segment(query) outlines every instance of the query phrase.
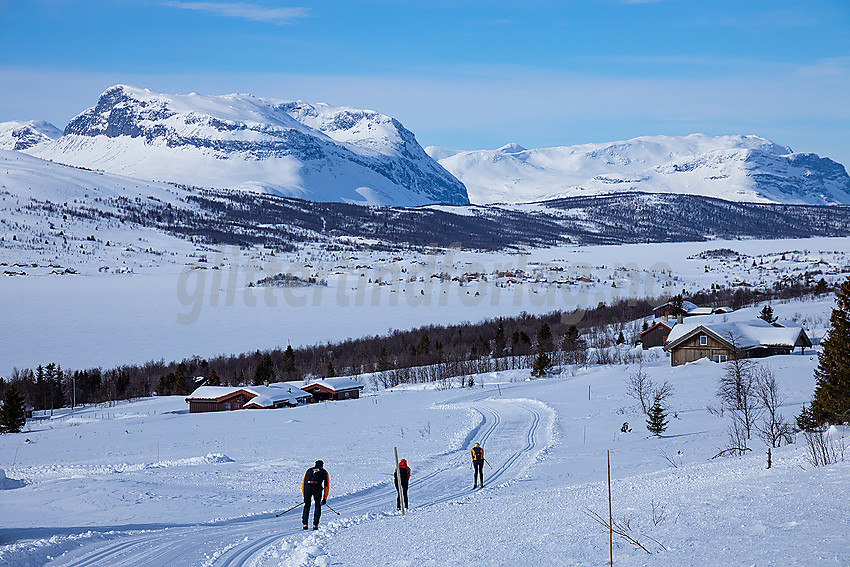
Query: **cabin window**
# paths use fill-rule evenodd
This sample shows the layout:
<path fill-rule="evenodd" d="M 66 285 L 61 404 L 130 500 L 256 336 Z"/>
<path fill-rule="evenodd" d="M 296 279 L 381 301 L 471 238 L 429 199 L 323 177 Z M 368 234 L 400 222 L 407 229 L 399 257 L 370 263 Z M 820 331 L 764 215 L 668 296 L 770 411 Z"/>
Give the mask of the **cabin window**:
<path fill-rule="evenodd" d="M 706 346 L 707 344 L 707 336 L 705 335 L 700 335 L 699 338 L 699 342 L 700 346 Z"/>
<path fill-rule="evenodd" d="M 727 361 L 727 355 L 723 354 L 714 354 L 712 358 L 714 362 L 722 363 Z"/>

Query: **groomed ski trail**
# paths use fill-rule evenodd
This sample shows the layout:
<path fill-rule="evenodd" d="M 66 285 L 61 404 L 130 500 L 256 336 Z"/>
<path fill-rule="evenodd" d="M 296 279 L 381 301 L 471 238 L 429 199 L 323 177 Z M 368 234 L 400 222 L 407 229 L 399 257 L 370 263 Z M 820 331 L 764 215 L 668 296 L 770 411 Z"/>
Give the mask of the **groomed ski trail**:
<path fill-rule="evenodd" d="M 138 567 L 181 566 L 228 567 L 307 564 L 301 560 L 321 554 L 322 540 L 353 523 L 361 524 L 382 515 L 395 514 L 395 494 L 391 482 L 331 499 L 340 516 L 323 509 L 323 527 L 317 532 L 304 533 L 300 527 L 299 508 L 277 519 L 273 512 L 208 523 L 148 530 L 110 531 L 103 540 L 84 545 L 46 563 L 52 567 L 96 567 L 109 566 Z M 409 493 L 415 514 L 427 514 L 429 508 L 452 501 L 475 497 L 480 491 L 472 488 L 472 472 L 470 468 L 470 448 L 477 442 L 484 446 L 486 455 L 493 468 L 485 467 L 485 483 L 488 491 L 497 490 L 501 484 L 522 478 L 553 441 L 554 410 L 537 400 L 493 398 L 491 393 L 467 393 L 446 402 L 445 406 L 476 411 L 481 421 L 469 433 L 457 448 L 433 458 L 430 462 L 415 469 L 409 485 Z"/>

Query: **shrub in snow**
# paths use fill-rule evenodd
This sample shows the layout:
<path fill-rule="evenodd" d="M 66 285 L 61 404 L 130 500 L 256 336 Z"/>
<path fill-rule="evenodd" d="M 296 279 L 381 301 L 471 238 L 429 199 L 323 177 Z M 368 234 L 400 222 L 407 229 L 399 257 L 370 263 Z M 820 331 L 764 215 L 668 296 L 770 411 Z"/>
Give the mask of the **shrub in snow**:
<path fill-rule="evenodd" d="M 807 446 L 807 455 L 810 463 L 814 466 L 824 466 L 837 463 L 844 460 L 846 446 L 845 439 L 837 430 L 833 425 L 828 429 L 817 429 L 803 433 Z"/>

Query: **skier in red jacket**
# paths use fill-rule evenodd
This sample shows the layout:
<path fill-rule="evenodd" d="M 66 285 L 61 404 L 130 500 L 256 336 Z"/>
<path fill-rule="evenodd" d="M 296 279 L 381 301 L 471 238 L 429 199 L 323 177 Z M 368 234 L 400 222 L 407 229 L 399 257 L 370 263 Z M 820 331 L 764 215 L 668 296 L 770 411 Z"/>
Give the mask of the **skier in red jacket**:
<path fill-rule="evenodd" d="M 408 489 L 409 479 L 411 475 L 411 471 L 405 459 L 401 459 L 399 462 L 398 467 L 394 476 L 394 482 L 397 494 L 399 491 L 399 483 L 401 486 L 401 493 L 397 498 L 397 510 L 401 510 L 402 502 L 402 494 L 405 509 L 409 509 L 408 498 Z"/>

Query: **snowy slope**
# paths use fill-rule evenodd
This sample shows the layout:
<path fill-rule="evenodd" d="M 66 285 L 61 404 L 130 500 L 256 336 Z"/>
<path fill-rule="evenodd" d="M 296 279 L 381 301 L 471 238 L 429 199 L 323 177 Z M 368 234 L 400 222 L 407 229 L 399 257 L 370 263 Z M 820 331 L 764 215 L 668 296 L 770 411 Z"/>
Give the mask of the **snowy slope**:
<path fill-rule="evenodd" d="M 468 203 L 465 187 L 427 155 L 410 132 L 396 120 L 373 111 L 327 105 L 256 98 L 245 94 L 217 96 L 161 94 L 147 89 L 118 85 L 104 91 L 96 105 L 70 121 L 62 137 L 53 143 L 29 149 L 31 154 L 58 162 L 141 178 L 213 187 L 261 191 L 319 201 L 361 202 L 371 204 L 416 205 L 431 203 Z"/>
<path fill-rule="evenodd" d="M 466 185 L 472 202 L 477 204 L 501 202 L 531 202 L 561 197 L 639 191 L 654 193 L 675 193 L 711 196 L 732 201 L 763 202 L 794 204 L 850 204 L 850 178 L 842 165 L 811 153 L 795 153 L 789 148 L 755 136 L 711 136 L 694 134 L 685 137 L 649 136 L 618 142 L 526 150 L 514 143 L 495 150 L 459 151 L 429 146 L 426 151 Z"/>
<path fill-rule="evenodd" d="M 850 503 L 841 496 L 850 478 L 848 461 L 816 469 L 809 463 L 804 440 L 772 450 L 773 468 L 766 469 L 766 444 L 754 436 L 744 457 L 713 458 L 727 443 L 728 418 L 709 413 L 724 365 L 704 361 L 673 368 L 657 349 L 646 353 L 642 368 L 654 382 L 670 381 L 675 389 L 668 406 L 669 424 L 663 437 L 649 438 L 637 402 L 626 394 L 627 378 L 638 366 L 563 367 L 562 373 L 533 381 L 527 369 L 477 375 L 475 388 L 439 390 L 425 385 L 368 393 L 362 399 L 287 409 L 188 414 L 182 396 L 155 398 L 55 413 L 52 418 L 32 422 L 23 433 L 0 436 L 5 481 L 0 496 L 5 521 L 0 532 L 0 566 L 174 566 L 549 565 L 603 566 L 608 560 L 608 532 L 586 514 L 586 510 L 607 516 L 606 452 L 610 451 L 614 518 L 652 553 L 647 553 L 614 536 L 614 562 L 619 566 L 847 565 L 850 561 L 846 532 Z M 790 419 L 811 396 L 816 356 L 789 355 L 758 361 L 773 370 L 785 401 L 780 411 Z M 300 531 L 300 479 L 315 459 L 324 459 L 332 485 L 318 533 Z M 411 466 L 410 509 L 404 517 L 397 512 L 390 477 L 394 464 L 394 446 Z M 468 449 L 477 441 L 486 449 L 485 488 L 473 491 Z M 808 318 L 828 315 L 827 302 L 803 306 Z M 838 443 L 847 428 L 831 430 Z M 296 509 L 280 517 L 274 516 L 293 505 Z M 626 421 L 633 431 L 620 431 Z"/>
<path fill-rule="evenodd" d="M 0 150 L 27 150 L 47 143 L 57 139 L 62 135 L 62 131 L 50 123 L 43 121 L 10 121 L 0 123 Z"/>
<path fill-rule="evenodd" d="M 140 268 L 184 263 L 197 250 L 197 246 L 188 241 L 162 231 L 118 219 L 130 208 L 157 210 L 166 207 L 190 209 L 194 206 L 186 201 L 189 191 L 164 183 L 152 182 L 75 168 L 39 159 L 18 151 L 0 150 L 0 246 L 4 273 L 24 274 L 23 265 L 28 274 L 62 273 L 65 269 L 74 272 L 130 272 Z"/>

